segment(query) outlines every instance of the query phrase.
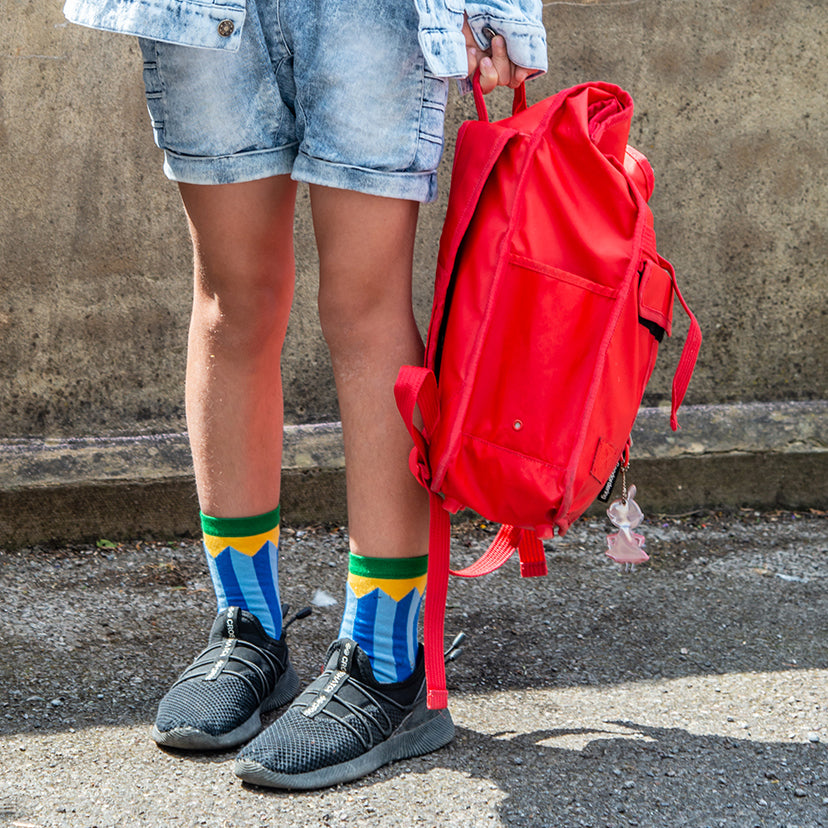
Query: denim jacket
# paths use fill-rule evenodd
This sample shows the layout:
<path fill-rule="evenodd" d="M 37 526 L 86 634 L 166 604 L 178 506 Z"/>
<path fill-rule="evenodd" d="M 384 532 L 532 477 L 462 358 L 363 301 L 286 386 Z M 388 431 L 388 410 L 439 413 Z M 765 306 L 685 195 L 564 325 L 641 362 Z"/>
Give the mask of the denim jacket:
<path fill-rule="evenodd" d="M 542 0 L 413 0 L 419 13 L 419 40 L 429 69 L 435 76 L 464 78 L 467 74 L 467 60 L 465 42 L 461 31 L 464 11 L 480 47 L 487 48 L 490 42 L 483 29 L 489 28 L 505 37 L 510 58 L 516 65 L 545 72 L 547 66 L 546 39 L 541 17 Z M 98 0 L 65 0 L 64 13 L 71 22 L 100 29 L 202 48 L 238 50 L 245 17 L 245 0 Z"/>

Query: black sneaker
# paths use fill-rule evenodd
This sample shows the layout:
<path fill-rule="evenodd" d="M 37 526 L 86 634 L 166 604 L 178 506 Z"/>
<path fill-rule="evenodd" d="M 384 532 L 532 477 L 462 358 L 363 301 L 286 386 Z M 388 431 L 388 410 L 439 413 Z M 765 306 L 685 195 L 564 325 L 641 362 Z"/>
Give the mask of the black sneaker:
<path fill-rule="evenodd" d="M 359 778 L 390 762 L 431 752 L 447 744 L 454 736 L 454 725 L 447 709 L 427 710 L 423 652 L 421 646 L 413 675 L 404 682 L 383 685 L 375 680 L 368 656 L 353 640 L 341 639 L 330 646 L 326 669 L 295 701 L 279 719 L 244 748 L 236 759 L 235 772 L 245 781 L 256 785 L 289 789 L 311 789 L 329 786 Z"/>
<path fill-rule="evenodd" d="M 181 675 L 161 701 L 151 736 L 161 746 L 196 750 L 237 747 L 261 730 L 260 714 L 285 704 L 294 698 L 299 688 L 298 678 L 289 660 L 284 631 L 278 640 L 269 636 L 253 614 L 233 606 L 219 613 L 213 624 L 207 646 Z"/>

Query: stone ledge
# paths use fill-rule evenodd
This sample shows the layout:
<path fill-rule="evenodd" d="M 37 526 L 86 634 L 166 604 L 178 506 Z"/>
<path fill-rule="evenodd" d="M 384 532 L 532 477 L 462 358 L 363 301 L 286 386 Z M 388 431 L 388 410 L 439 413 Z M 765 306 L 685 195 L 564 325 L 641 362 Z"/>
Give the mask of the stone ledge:
<path fill-rule="evenodd" d="M 686 406 L 680 413 L 681 430 L 674 434 L 669 429 L 669 410 L 661 408 L 642 408 L 633 431 L 633 464 L 629 480 L 637 483 L 648 511 L 666 513 L 705 508 L 828 508 L 828 400 L 815 401 Z M 33 543 L 145 536 L 166 537 L 198 532 L 197 509 L 187 437 L 181 433 L 100 438 L 75 438 L 62 440 L 18 439 L 0 443 L 0 547 L 25 546 Z M 325 423 L 285 427 L 282 510 L 290 523 L 345 521 L 344 466 L 340 423 Z"/>
<path fill-rule="evenodd" d="M 191 480 L 193 473 L 187 433 L 106 437 L 69 438 L 61 440 L 19 439 L 0 443 L 0 491 L 85 484 L 155 482 L 179 479 Z M 340 423 L 320 423 L 310 425 L 286 426 L 284 432 L 283 468 L 288 472 L 316 469 L 345 469 Z"/>
<path fill-rule="evenodd" d="M 634 457 L 660 459 L 735 453 L 741 454 L 770 453 L 815 453 L 828 452 L 828 400 L 685 406 L 679 412 L 680 430 L 674 433 L 669 429 L 669 408 L 641 408 L 633 429 Z"/>

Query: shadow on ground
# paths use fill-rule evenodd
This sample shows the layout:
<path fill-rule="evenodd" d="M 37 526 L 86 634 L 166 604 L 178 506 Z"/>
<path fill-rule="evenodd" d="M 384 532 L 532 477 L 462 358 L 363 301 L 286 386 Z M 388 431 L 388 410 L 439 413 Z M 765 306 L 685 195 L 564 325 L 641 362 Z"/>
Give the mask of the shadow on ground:
<path fill-rule="evenodd" d="M 369 814 L 376 825 L 410 824 L 382 791 L 410 797 L 430 824 L 541 826 L 828 826 L 828 733 L 824 670 L 828 664 L 828 533 L 821 515 L 749 515 L 654 520 L 645 529 L 655 564 L 625 576 L 603 559 L 604 524 L 588 520 L 548 546 L 550 576 L 522 581 L 513 564 L 489 578 L 451 583 L 446 623 L 447 637 L 462 629 L 469 635 L 464 656 L 449 669 L 450 700 L 459 726 L 455 741 L 437 754 L 392 765 L 349 787 L 345 807 L 334 792 L 317 792 L 290 799 L 291 824 L 340 824 L 343 815 Z M 168 683 L 202 646 L 213 615 L 213 595 L 197 541 L 173 541 L 0 552 L 7 607 L 1 622 L 7 656 L 0 662 L 3 713 L 0 732 L 13 741 L 27 734 L 59 742 L 51 767 L 72 774 L 60 759 L 69 735 L 83 728 L 121 727 L 140 768 L 174 768 L 178 779 L 227 778 L 233 753 L 195 756 L 164 754 L 146 746 L 145 730 Z M 281 570 L 283 599 L 298 608 L 321 593 L 339 600 L 291 628 L 292 657 L 304 681 L 316 675 L 340 620 L 347 539 L 341 527 L 285 528 Z M 482 550 L 494 528 L 468 522 L 455 528 L 455 560 L 463 565 Z M 755 733 L 710 708 L 719 680 L 740 708 L 752 708 Z M 238 808 L 286 809 L 285 795 L 250 788 Z M 27 811 L 11 793 L 0 799 L 0 818 L 10 822 Z M 799 722 L 822 722 L 821 736 L 806 742 Z M 780 702 L 791 683 L 789 707 Z M 762 702 L 763 680 L 771 697 Z"/>

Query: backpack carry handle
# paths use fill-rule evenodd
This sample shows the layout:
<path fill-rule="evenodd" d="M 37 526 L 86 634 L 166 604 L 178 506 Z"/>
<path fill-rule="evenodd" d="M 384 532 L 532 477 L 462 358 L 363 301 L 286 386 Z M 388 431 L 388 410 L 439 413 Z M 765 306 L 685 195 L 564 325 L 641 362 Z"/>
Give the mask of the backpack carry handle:
<path fill-rule="evenodd" d="M 475 72 L 472 79 L 472 88 L 479 121 L 489 123 L 490 121 L 484 97 L 480 83 L 480 72 L 479 67 Z M 512 109 L 512 115 L 514 116 L 527 109 L 527 103 L 525 82 L 518 87 L 514 89 L 514 95 Z"/>

